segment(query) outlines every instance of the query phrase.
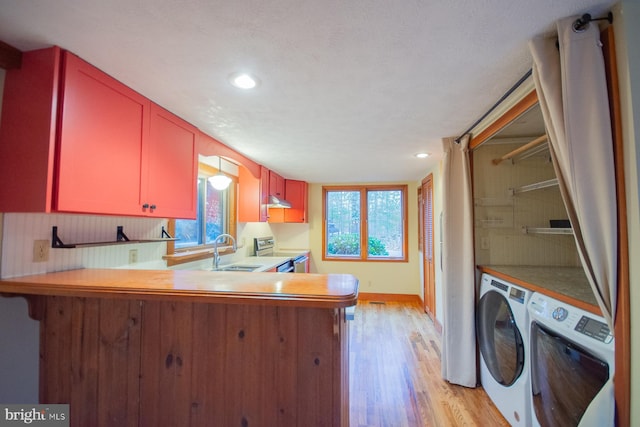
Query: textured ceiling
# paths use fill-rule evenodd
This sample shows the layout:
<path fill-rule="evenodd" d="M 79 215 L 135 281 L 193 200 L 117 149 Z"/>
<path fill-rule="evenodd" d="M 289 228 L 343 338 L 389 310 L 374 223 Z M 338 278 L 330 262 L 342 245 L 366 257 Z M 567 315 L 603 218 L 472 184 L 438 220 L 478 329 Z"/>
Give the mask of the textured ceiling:
<path fill-rule="evenodd" d="M 73 52 L 248 157 L 289 178 L 323 183 L 417 181 L 441 158 L 441 138 L 462 133 L 532 66 L 527 43 L 530 38 L 552 31 L 556 19 L 588 12 L 596 16 L 607 10 L 614 1 L 574 0 L 453 0 L 449 1 L 329 0 L 235 0 L 174 0 L 0 0 L 0 40 L 26 51 L 55 44 Z M 247 70 L 260 77 L 260 86 L 249 92 L 234 88 L 226 80 L 231 73 Z M 422 150 L 434 155 L 423 161 L 412 156 Z"/>

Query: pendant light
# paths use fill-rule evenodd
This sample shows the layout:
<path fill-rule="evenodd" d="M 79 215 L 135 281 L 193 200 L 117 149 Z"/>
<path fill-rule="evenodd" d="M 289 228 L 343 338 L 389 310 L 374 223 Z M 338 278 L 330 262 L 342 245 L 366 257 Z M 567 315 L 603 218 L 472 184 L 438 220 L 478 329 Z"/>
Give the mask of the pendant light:
<path fill-rule="evenodd" d="M 219 169 L 217 174 L 213 176 L 208 179 L 209 181 L 216 190 L 225 190 L 230 184 L 232 180 L 227 176 L 222 173 L 221 164 L 221 158 L 222 157 L 218 156 L 219 162 Z"/>

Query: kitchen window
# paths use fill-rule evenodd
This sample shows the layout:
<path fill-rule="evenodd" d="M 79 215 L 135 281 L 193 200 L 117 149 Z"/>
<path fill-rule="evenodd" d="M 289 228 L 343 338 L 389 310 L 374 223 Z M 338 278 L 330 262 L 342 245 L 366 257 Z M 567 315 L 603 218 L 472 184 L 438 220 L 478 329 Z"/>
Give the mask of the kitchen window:
<path fill-rule="evenodd" d="M 198 188 L 197 192 L 198 194 L 197 219 L 193 220 L 189 220 L 179 219 L 175 221 L 175 225 L 176 249 L 189 247 L 200 246 L 212 243 L 215 238 L 228 231 L 228 216 L 224 212 L 228 212 L 229 188 L 222 190 L 216 190 L 209 182 L 207 177 L 200 177 L 197 184 Z"/>
<path fill-rule="evenodd" d="M 196 220 L 182 219 L 170 219 L 168 225 L 169 233 L 178 240 L 169 244 L 166 258 L 168 266 L 212 257 L 213 240 L 221 234 L 227 234 L 236 235 L 236 178 L 232 177 L 232 182 L 226 190 L 215 190 L 208 179 L 219 171 L 205 164 L 200 164 L 197 182 L 197 216 Z M 232 244 L 229 240 L 218 242 L 220 255 L 229 252 Z"/>
<path fill-rule="evenodd" d="M 323 187 L 323 260 L 368 261 L 407 261 L 407 185 L 399 186 L 355 186 Z"/>

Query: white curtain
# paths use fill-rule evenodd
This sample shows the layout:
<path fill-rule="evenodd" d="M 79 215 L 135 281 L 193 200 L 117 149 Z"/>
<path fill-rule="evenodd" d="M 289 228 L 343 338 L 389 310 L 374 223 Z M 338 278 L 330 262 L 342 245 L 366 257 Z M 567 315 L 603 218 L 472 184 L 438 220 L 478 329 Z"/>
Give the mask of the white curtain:
<path fill-rule="evenodd" d="M 610 117 L 603 57 L 598 26 L 591 22 L 583 31 L 576 31 L 573 27 L 576 18 L 567 18 L 557 22 L 558 38 L 558 47 L 555 38 L 538 38 L 531 41 L 530 46 L 534 61 L 533 74 L 550 142 L 551 154 L 563 197 L 574 232 L 579 254 L 588 279 L 601 309 L 612 332 L 617 292 L 617 228 L 615 175 Z"/>
<path fill-rule="evenodd" d="M 443 246 L 442 251 L 443 287 L 443 330 L 441 364 L 443 378 L 451 383 L 471 387 L 477 386 L 476 359 L 475 313 L 475 277 L 473 235 L 473 210 L 472 181 L 468 148 L 469 136 L 465 135 L 457 145 L 452 138 L 443 140 L 444 161 L 443 168 Z"/>

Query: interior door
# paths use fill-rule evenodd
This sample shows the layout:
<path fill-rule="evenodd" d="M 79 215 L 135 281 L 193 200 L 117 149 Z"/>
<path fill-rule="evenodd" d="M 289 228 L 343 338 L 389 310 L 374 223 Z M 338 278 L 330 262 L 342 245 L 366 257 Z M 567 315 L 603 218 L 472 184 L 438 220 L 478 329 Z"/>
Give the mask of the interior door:
<path fill-rule="evenodd" d="M 433 207 L 433 175 L 430 174 L 422 181 L 421 190 L 422 201 L 421 206 L 421 218 L 423 234 L 422 245 L 424 280 L 424 306 L 425 312 L 435 319 L 436 312 L 435 309 L 435 272 L 434 249 L 434 242 L 433 238 L 434 234 Z"/>

